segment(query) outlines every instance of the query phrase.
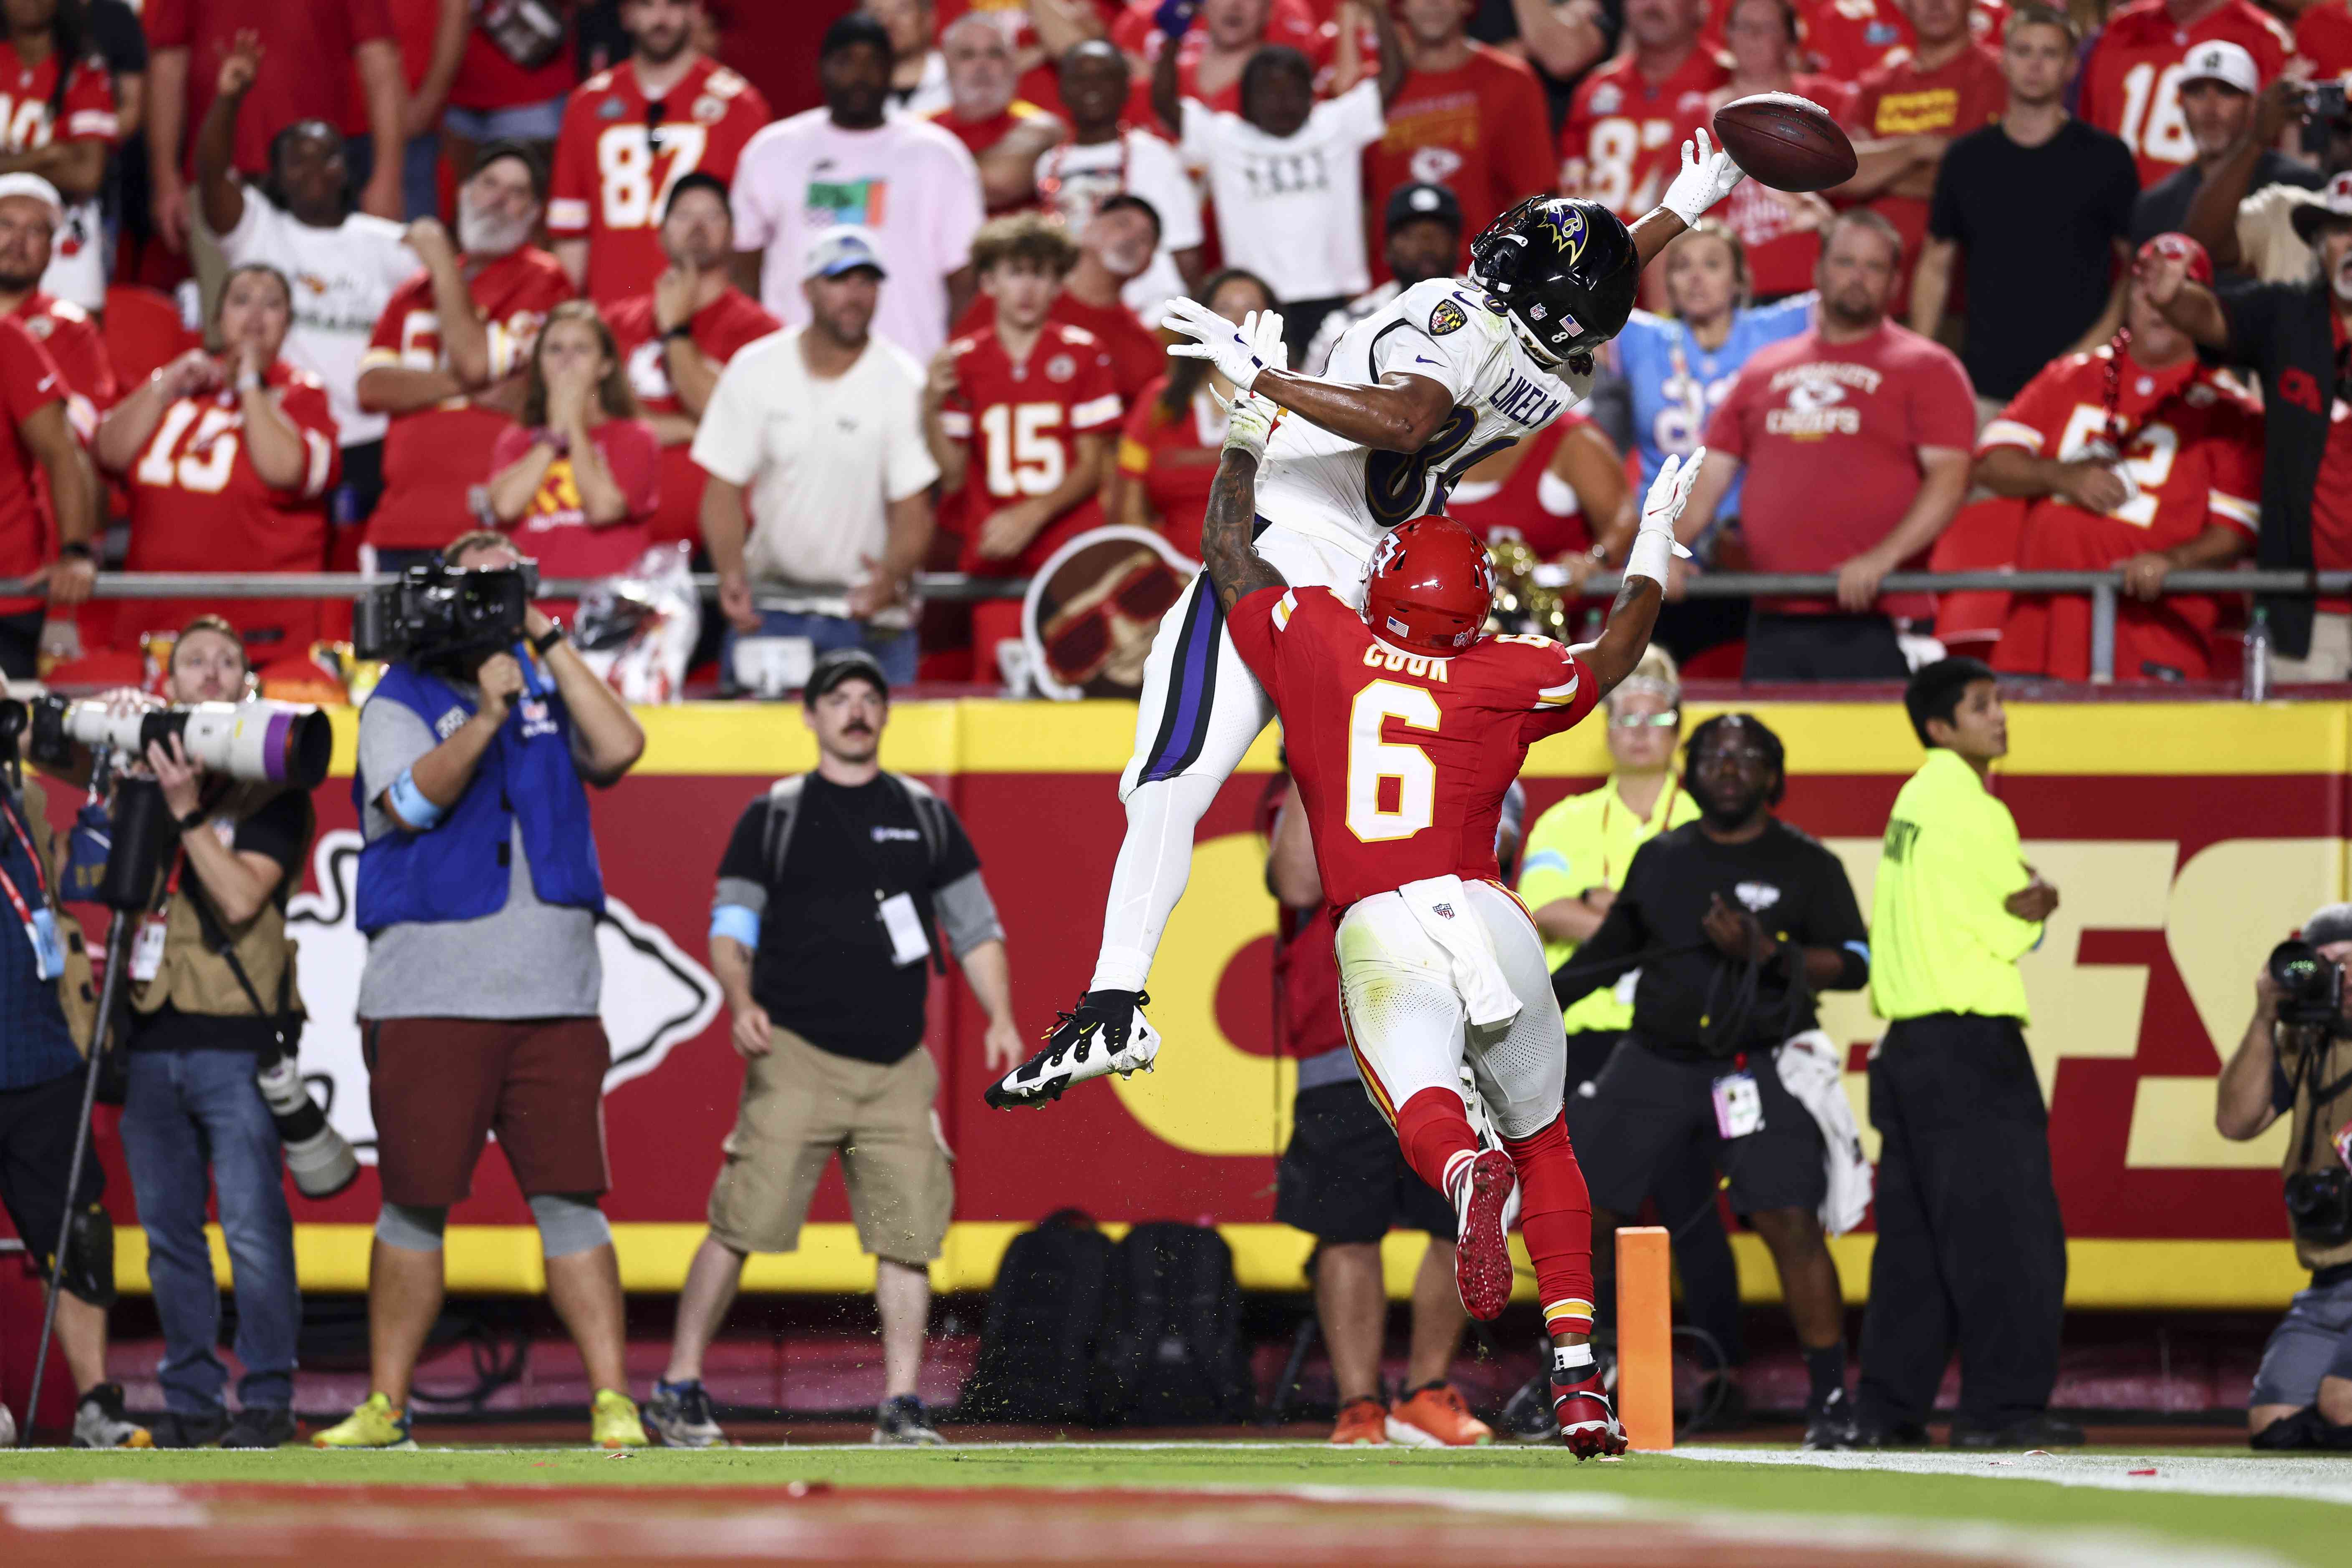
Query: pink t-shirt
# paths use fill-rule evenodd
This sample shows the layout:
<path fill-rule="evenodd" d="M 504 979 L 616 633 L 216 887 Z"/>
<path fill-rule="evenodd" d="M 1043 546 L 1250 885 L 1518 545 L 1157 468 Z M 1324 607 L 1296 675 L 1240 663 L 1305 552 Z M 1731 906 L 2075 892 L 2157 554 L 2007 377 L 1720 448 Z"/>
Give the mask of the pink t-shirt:
<path fill-rule="evenodd" d="M 632 566 L 651 542 L 648 524 L 659 503 L 659 445 L 653 426 L 640 419 L 608 419 L 592 430 L 591 438 L 628 500 L 628 515 L 624 521 L 601 527 L 592 526 L 586 518 L 570 458 L 560 456 L 551 463 L 524 515 L 508 527 L 519 549 L 539 563 L 541 578 L 593 578 L 618 574 Z M 492 454 L 491 474 L 500 472 L 528 453 L 538 433 L 516 424 L 501 433 Z"/>
<path fill-rule="evenodd" d="M 1746 465 L 1741 524 L 1754 570 L 1775 573 L 1827 573 L 1882 542 L 1908 509 L 1923 479 L 1917 452 L 1924 447 L 1971 451 L 1975 431 L 1974 394 L 1959 361 L 1948 350 L 1905 328 L 1888 321 L 1868 337 L 1847 342 L 1825 343 L 1817 328 L 1759 351 L 1750 358 L 1706 428 L 1706 446 Z M 1888 616 L 1925 615 L 1933 605 L 1924 595 L 1888 595 L 1878 605 Z M 1836 608 L 1832 600 L 1783 600 L 1759 606 L 1780 613 L 1825 613 Z"/>

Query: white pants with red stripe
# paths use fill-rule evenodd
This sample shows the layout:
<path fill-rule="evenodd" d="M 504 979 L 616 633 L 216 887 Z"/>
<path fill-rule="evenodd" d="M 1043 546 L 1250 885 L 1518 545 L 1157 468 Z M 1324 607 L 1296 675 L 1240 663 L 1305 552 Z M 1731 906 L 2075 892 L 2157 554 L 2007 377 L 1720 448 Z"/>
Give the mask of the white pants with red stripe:
<path fill-rule="evenodd" d="M 1561 1116 L 1564 1091 L 1566 1040 L 1539 935 L 1523 905 L 1496 884 L 1473 880 L 1465 884 L 1470 915 L 1481 921 L 1491 937 L 1503 974 L 1522 1005 L 1513 1023 L 1495 1031 L 1470 1026 L 1447 954 L 1425 933 L 1399 893 L 1381 893 L 1351 905 L 1339 924 L 1336 942 L 1344 1021 L 1368 1094 L 1393 1124 L 1397 1109 L 1424 1089 L 1443 1088 L 1458 1092 L 1465 1061 L 1497 1132 L 1508 1139 L 1528 1138 Z"/>

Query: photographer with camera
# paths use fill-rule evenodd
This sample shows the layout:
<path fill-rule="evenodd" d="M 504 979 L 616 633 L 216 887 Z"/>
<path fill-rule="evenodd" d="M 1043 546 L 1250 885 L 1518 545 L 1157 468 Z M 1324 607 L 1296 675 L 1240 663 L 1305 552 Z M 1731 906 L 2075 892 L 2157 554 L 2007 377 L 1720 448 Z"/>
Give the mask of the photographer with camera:
<path fill-rule="evenodd" d="M 563 627 L 528 603 L 537 574 L 501 534 L 476 531 L 451 542 L 437 567 L 415 568 L 393 594 L 420 615 L 385 626 L 378 600 L 360 606 L 361 641 L 401 649 L 362 711 L 353 792 L 366 841 L 357 873 L 356 921 L 370 942 L 358 999 L 383 1192 L 370 1268 L 372 1394 L 348 1419 L 313 1438 L 320 1447 L 410 1447 L 407 1403 L 412 1371 L 443 1300 L 442 1235 L 449 1207 L 468 1195 L 472 1173 L 492 1130 L 541 1229 L 549 1298 L 582 1353 L 594 1394 L 592 1441 L 611 1448 L 646 1442 L 624 1368 L 623 1296 L 610 1228 L 596 1202 L 608 1186 L 601 1100 L 611 1050 L 598 1016 L 603 980 L 595 931 L 604 896 L 583 785 L 611 786 L 640 758 L 646 737 L 631 712 L 567 643 Z"/>
<path fill-rule="evenodd" d="M 2242 1042 L 2219 1078 L 2216 1124 L 2223 1137 L 2242 1142 L 2258 1137 L 2283 1115 L 2291 1117 L 2283 1191 L 2300 1264 L 2312 1271 L 2310 1287 L 2297 1293 L 2265 1347 L 2250 1397 L 2248 1425 L 2252 1447 L 2264 1449 L 2352 1449 L 2352 998 L 2346 994 L 2343 965 L 2352 955 L 2352 902 L 2318 909 L 2305 923 L 2300 937 L 2275 949 L 2255 981 L 2256 1007 Z"/>
<path fill-rule="evenodd" d="M 300 1309 L 279 1131 L 256 1077 L 288 1059 L 300 1032 L 299 1000 L 284 914 L 314 837 L 316 818 L 307 789 L 226 776 L 193 759 L 182 737 L 146 742 L 142 755 L 180 831 L 131 949 L 128 1089 L 121 1132 L 149 1249 L 148 1270 L 166 1347 L 159 1375 L 167 1413 L 154 1428 L 158 1447 L 275 1448 L 295 1436 L 290 1405 Z M 163 694 L 168 703 L 242 702 L 254 686 L 244 646 L 228 622 L 208 615 L 190 624 L 173 642 Z M 232 1421 L 223 1405 L 227 1373 L 216 1351 L 221 1307 L 205 1228 L 207 1192 L 215 1193 L 235 1285 L 239 1412 Z M 120 692 L 108 707 L 128 716 L 158 706 L 143 693 Z M 343 1145 L 348 1177 L 358 1173 Z"/>
<path fill-rule="evenodd" d="M 58 906 L 64 849 L 47 822 L 39 785 L 27 785 L 16 759 L 24 710 L 9 702 L 0 778 L 0 1202 L 41 1274 L 56 1279 L 56 1337 L 78 1395 L 70 1442 L 77 1447 L 148 1447 L 152 1436 L 125 1415 L 121 1385 L 105 1381 L 109 1311 L 115 1300 L 113 1226 L 101 1198 L 106 1182 L 99 1160 L 81 1147 L 89 1043 L 96 1017 L 89 963 L 76 925 Z M 64 1232 L 63 1266 L 58 1268 L 58 1239 Z"/>

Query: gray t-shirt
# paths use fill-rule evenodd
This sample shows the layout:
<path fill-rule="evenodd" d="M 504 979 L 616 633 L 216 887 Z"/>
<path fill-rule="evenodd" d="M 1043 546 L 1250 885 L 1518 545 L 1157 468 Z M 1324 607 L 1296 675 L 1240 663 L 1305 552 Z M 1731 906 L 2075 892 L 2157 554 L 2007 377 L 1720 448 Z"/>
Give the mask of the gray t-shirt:
<path fill-rule="evenodd" d="M 362 1020 L 427 1016 L 508 1019 L 596 1016 L 603 977 L 593 910 L 544 904 L 535 895 L 519 825 L 513 836 L 509 892 L 503 909 L 477 920 L 391 925 L 371 937 L 358 998 L 357 1013 Z M 362 831 L 369 841 L 399 829 L 375 802 L 393 782 L 439 742 L 433 730 L 416 711 L 392 701 L 369 701 L 361 712 L 357 763 L 366 796 Z"/>

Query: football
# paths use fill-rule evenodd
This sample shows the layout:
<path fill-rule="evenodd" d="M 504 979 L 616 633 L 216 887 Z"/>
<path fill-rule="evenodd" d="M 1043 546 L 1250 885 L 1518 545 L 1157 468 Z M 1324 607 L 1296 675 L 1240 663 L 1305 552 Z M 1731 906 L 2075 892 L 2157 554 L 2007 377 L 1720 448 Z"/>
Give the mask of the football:
<path fill-rule="evenodd" d="M 1851 142 L 1822 106 L 1791 93 L 1770 92 L 1748 96 L 1727 103 L 1714 114 L 1713 126 L 1717 140 L 1746 174 L 1768 187 L 1789 192 L 1814 192 L 1836 186 L 1854 176 L 1857 158 Z"/>

